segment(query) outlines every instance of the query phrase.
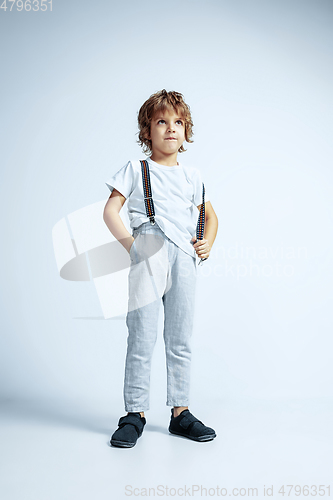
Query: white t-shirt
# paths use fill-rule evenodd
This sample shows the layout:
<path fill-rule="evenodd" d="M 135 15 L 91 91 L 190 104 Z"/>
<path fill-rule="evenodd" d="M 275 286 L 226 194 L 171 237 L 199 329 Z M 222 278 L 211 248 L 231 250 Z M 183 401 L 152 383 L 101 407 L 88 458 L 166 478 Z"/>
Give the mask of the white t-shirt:
<path fill-rule="evenodd" d="M 191 243 L 191 238 L 196 235 L 196 230 L 199 213 L 197 206 L 202 204 L 202 178 L 198 168 L 185 166 L 180 162 L 175 166 L 167 166 L 161 165 L 147 157 L 149 166 L 151 189 L 155 212 L 155 221 L 165 234 L 172 241 L 185 252 L 196 259 L 197 255 Z M 144 201 L 141 167 L 140 160 L 130 160 L 115 174 L 105 183 L 112 192 L 115 187 L 128 201 L 128 211 L 131 228 L 135 228 L 148 221 Z M 205 185 L 205 202 L 209 201 Z"/>

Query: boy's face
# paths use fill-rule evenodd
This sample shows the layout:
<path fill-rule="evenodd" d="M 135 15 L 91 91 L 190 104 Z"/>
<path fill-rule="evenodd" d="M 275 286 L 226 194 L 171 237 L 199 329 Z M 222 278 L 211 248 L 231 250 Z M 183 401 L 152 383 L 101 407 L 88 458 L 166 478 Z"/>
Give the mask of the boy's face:
<path fill-rule="evenodd" d="M 151 122 L 150 133 L 149 139 L 152 141 L 152 150 L 154 155 L 169 157 L 173 155 L 177 156 L 178 149 L 181 147 L 185 139 L 185 120 L 172 109 L 161 112 L 157 112 L 154 116 Z"/>

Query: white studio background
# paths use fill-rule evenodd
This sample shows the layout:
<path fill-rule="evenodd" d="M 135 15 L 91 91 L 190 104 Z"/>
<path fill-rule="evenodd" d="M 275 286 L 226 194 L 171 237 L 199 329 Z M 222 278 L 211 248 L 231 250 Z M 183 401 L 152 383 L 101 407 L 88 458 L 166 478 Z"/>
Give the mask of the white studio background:
<path fill-rule="evenodd" d="M 52 12 L 0 11 L 1 55 L 1 212 L 2 216 L 1 345 L 1 397 L 5 410 L 10 403 L 29 406 L 28 416 L 106 433 L 111 432 L 123 410 L 122 388 L 127 329 L 124 316 L 105 321 L 92 283 L 63 281 L 57 272 L 52 243 L 52 227 L 69 213 L 109 197 L 105 182 L 130 159 L 145 157 L 137 144 L 137 113 L 144 100 L 162 88 L 181 92 L 190 106 L 194 123 L 194 141 L 180 157 L 183 163 L 199 167 L 220 225 L 210 259 L 199 269 L 197 311 L 193 341 L 193 400 L 196 408 L 266 408 L 284 402 L 286 408 L 317 412 L 325 423 L 332 404 L 332 339 L 333 272 L 332 261 L 332 124 L 332 37 L 333 4 L 327 0 L 265 0 L 207 1 L 187 0 L 126 2 L 53 0 Z M 161 332 L 153 361 L 151 397 L 152 412 L 165 408 L 165 365 Z M 332 439 L 332 428 L 324 425 L 326 439 Z M 82 408 L 81 418 L 76 419 L 74 408 Z M 224 419 L 220 434 L 227 430 L 228 418 Z"/>

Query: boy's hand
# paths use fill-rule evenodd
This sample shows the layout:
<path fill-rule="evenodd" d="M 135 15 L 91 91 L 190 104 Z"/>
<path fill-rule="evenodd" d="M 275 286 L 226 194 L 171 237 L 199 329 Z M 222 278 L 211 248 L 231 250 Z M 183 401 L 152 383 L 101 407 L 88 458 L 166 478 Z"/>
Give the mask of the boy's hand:
<path fill-rule="evenodd" d="M 193 242 L 193 246 L 199 258 L 208 258 L 211 250 L 211 248 L 208 240 L 204 238 L 201 240 L 196 240 L 196 236 L 193 236 L 191 240 Z"/>

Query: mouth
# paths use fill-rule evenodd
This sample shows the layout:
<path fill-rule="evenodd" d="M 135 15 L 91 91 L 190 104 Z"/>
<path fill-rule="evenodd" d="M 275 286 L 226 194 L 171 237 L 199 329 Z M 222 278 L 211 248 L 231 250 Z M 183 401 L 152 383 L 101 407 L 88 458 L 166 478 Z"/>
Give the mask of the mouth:
<path fill-rule="evenodd" d="M 169 138 L 164 139 L 166 140 L 177 141 L 177 139 L 173 137 L 169 137 Z"/>

